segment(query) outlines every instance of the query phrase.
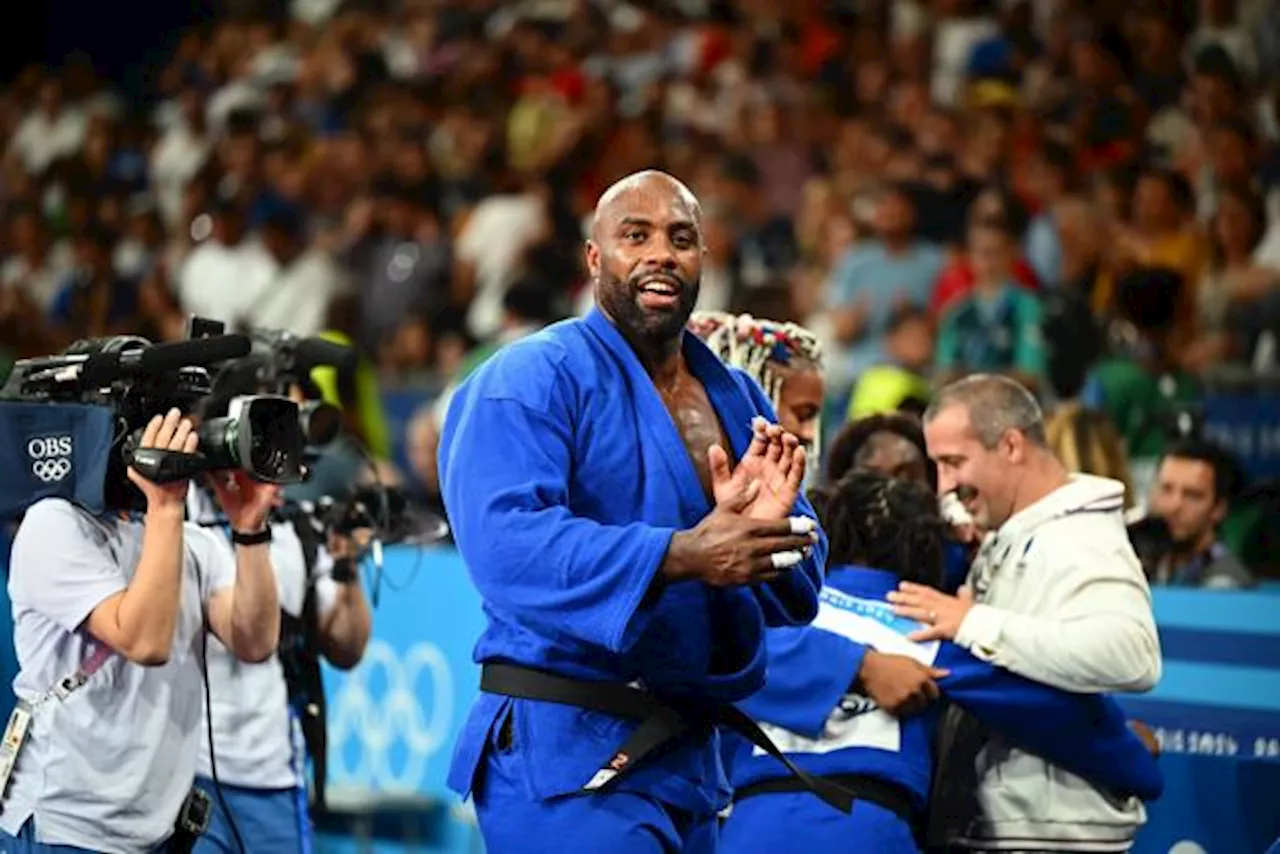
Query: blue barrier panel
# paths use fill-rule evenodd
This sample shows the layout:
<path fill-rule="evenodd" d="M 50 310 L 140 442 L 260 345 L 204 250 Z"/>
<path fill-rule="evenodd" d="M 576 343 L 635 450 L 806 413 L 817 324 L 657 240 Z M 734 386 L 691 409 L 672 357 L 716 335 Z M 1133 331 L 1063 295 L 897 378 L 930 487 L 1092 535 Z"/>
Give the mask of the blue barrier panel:
<path fill-rule="evenodd" d="M 348 674 L 325 667 L 324 676 L 328 698 L 329 785 L 333 791 L 390 796 L 421 795 L 439 802 L 442 824 L 413 850 L 457 852 L 475 849 L 475 829 L 457 820 L 458 798 L 444 786 L 454 742 L 478 689 L 479 670 L 471 661 L 472 646 L 485 625 L 480 602 L 457 552 L 451 548 L 425 549 L 391 548 L 386 551 L 379 604 L 374 613 L 374 634 L 359 666 Z M 343 850 L 334 838 L 324 837 L 318 847 L 327 852 Z"/>
<path fill-rule="evenodd" d="M 1235 453 L 1251 478 L 1264 479 L 1280 476 L 1280 396 L 1259 392 L 1234 394 L 1208 393 L 1203 402 L 1206 434 Z"/>
<path fill-rule="evenodd" d="M 1169 785 L 1165 797 L 1151 808 L 1149 824 L 1140 838 L 1134 854 L 1163 854 L 1179 843 L 1194 843 L 1209 854 L 1262 851 L 1280 832 L 1280 742 L 1280 602 L 1270 593 L 1157 589 L 1153 594 L 1156 619 L 1160 631 L 1164 666 L 1161 682 L 1147 695 L 1119 698 L 1128 713 L 1152 726 L 1163 745 L 1162 765 Z"/>

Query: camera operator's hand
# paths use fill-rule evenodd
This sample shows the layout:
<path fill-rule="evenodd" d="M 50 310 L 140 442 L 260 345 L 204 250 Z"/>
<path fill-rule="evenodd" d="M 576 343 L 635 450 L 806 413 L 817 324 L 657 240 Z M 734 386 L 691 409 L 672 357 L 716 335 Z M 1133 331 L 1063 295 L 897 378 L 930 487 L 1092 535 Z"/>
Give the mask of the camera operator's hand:
<path fill-rule="evenodd" d="M 742 515 L 742 511 L 756 496 L 758 485 L 752 485 L 733 500 L 720 503 L 695 528 L 677 532 L 672 538 L 661 571 L 669 581 L 696 579 L 713 586 L 722 587 L 771 581 L 802 561 L 806 550 L 818 541 L 815 523 L 804 516 L 774 520 L 753 519 Z"/>
<path fill-rule="evenodd" d="M 174 407 L 166 415 L 153 417 L 144 430 L 139 444 L 139 448 L 152 448 L 189 454 L 196 452 L 198 439 L 190 421 L 182 416 L 179 410 Z M 148 511 L 160 509 L 182 509 L 185 505 L 189 482 L 185 480 L 160 484 L 151 482 L 131 467 L 127 471 L 128 477 L 142 492 L 146 498 Z"/>
<path fill-rule="evenodd" d="M 243 533 L 257 533 L 265 528 L 272 509 L 277 505 L 281 489 L 279 485 L 259 483 L 240 470 L 227 470 L 212 473 L 210 477 L 220 505 L 233 529 Z"/>
<path fill-rule="evenodd" d="M 330 533 L 326 547 L 334 561 L 356 559 L 364 549 L 368 548 L 373 536 L 373 530 L 366 528 L 360 528 L 352 531 L 348 534 L 336 533 Z"/>

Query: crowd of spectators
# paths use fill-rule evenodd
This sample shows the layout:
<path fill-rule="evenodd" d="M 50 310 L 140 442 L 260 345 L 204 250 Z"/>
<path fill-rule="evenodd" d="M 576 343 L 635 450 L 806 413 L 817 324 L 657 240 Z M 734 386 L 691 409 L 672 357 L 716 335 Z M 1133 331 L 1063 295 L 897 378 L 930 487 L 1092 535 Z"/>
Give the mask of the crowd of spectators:
<path fill-rule="evenodd" d="M 0 136 L 7 140 L 0 183 L 0 359 L 51 353 L 77 338 L 127 332 L 175 340 L 190 313 L 312 335 L 325 330 L 356 342 L 383 385 L 417 384 L 432 398 L 502 343 L 590 304 L 579 245 L 595 198 L 612 181 L 639 168 L 662 167 L 688 182 L 703 202 L 708 248 L 699 307 L 802 322 L 825 341 L 832 430 L 846 418 L 912 402 L 939 380 L 974 370 L 1013 373 L 1053 404 L 1071 400 L 1114 426 L 1144 501 L 1167 444 L 1215 371 L 1274 367 L 1280 306 L 1280 6 L 1264 0 L 1098 2 L 1094 0 L 673 0 L 640 4 L 608 0 L 293 0 L 287 4 L 241 0 L 181 38 L 141 92 L 114 90 L 84 57 L 26 70 L 0 93 Z M 439 404 L 409 424 L 409 464 L 429 491 Z"/>

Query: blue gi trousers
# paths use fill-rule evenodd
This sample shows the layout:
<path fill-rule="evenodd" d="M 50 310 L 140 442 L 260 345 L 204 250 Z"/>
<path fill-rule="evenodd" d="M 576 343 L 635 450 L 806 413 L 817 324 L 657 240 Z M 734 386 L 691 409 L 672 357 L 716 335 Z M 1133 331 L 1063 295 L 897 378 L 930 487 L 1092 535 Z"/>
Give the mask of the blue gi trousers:
<path fill-rule="evenodd" d="M 717 854 L 718 820 L 715 814 L 695 815 L 640 794 L 625 792 L 565 796 L 538 801 L 512 766 L 520 760 L 513 752 L 488 748 L 483 759 L 472 795 L 487 854 L 624 854 Z"/>
<path fill-rule="evenodd" d="M 755 795 L 735 804 L 732 812 L 720 830 L 720 854 L 771 854 L 775 852 L 792 851 L 816 854 L 820 852 L 854 850 L 878 854 L 919 854 L 920 850 L 907 823 L 891 811 L 867 801 L 857 801 L 850 815 L 840 812 L 808 792 L 784 792 Z"/>

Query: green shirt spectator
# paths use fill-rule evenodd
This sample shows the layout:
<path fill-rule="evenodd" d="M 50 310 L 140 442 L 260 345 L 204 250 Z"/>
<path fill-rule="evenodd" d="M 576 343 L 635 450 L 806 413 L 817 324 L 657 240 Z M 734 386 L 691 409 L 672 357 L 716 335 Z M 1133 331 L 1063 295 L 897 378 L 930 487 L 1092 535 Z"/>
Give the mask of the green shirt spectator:
<path fill-rule="evenodd" d="M 1200 399 L 1202 389 L 1195 377 L 1178 366 L 1179 336 L 1175 330 L 1176 308 L 1180 303 L 1184 282 L 1175 271 L 1159 268 L 1140 268 L 1125 275 L 1117 284 L 1118 319 L 1130 325 L 1137 336 L 1126 352 L 1101 362 L 1091 371 L 1080 396 L 1083 405 L 1106 412 L 1124 438 L 1131 462 L 1154 461 L 1163 455 L 1170 436 L 1177 435 L 1176 413 Z"/>
<path fill-rule="evenodd" d="M 1198 401 L 1201 393 L 1200 384 L 1192 375 L 1178 370 L 1159 372 L 1139 360 L 1131 358 L 1114 358 L 1102 362 L 1095 366 L 1081 394 L 1083 404 L 1106 413 L 1121 433 L 1131 458 L 1142 460 L 1159 458 L 1163 453 L 1170 436 L 1174 435 L 1174 420 L 1179 410 Z"/>
<path fill-rule="evenodd" d="M 1035 378 L 1043 377 L 1046 366 L 1046 354 L 1041 333 L 1041 306 L 1038 298 L 1024 289 L 1005 283 L 996 293 L 975 292 L 954 306 L 944 318 L 939 336 L 936 367 L 942 372 L 993 372 L 1014 373 Z"/>
<path fill-rule="evenodd" d="M 1046 373 L 1047 357 L 1042 335 L 1042 307 L 1036 295 L 1014 284 L 1015 242 L 1007 222 L 999 218 L 983 218 L 969 227 L 966 250 L 976 279 L 973 292 L 950 307 L 941 322 L 935 365 L 943 375 L 977 372 L 1011 374 L 1027 385 L 1037 385 Z"/>

